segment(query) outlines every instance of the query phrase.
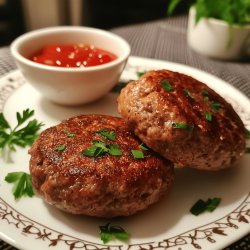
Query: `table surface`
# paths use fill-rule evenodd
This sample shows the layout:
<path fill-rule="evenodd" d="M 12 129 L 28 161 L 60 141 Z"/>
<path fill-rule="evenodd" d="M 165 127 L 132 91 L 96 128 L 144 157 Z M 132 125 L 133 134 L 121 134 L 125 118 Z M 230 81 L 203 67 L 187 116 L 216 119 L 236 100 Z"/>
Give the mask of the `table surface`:
<path fill-rule="evenodd" d="M 220 61 L 201 56 L 192 51 L 187 45 L 186 40 L 187 16 L 180 16 L 176 17 L 127 26 L 112 29 L 111 31 L 119 35 L 127 40 L 131 46 L 131 55 L 157 59 L 184 64 L 197 68 L 210 73 L 226 81 L 241 91 L 250 99 L 250 59 L 240 62 Z M 17 68 L 16 67 L 8 47 L 0 48 L 0 76 L 1 76 Z M 250 250 L 250 225 L 249 227 L 249 234 L 223 250 Z M 15 248 L 0 240 L 0 250 L 15 250 Z"/>

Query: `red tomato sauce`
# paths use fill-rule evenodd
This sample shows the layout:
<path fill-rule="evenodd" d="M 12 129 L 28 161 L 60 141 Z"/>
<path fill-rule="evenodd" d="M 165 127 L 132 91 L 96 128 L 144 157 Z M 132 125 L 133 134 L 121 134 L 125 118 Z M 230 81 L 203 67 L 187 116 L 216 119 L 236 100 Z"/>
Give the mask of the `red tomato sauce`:
<path fill-rule="evenodd" d="M 63 45 L 51 44 L 53 45 L 48 45 L 42 48 L 39 52 L 35 53 L 30 59 L 35 62 L 51 66 L 64 67 L 86 67 L 95 66 L 107 63 L 113 61 L 118 57 L 112 53 L 90 45 L 78 44 L 71 44 Z"/>

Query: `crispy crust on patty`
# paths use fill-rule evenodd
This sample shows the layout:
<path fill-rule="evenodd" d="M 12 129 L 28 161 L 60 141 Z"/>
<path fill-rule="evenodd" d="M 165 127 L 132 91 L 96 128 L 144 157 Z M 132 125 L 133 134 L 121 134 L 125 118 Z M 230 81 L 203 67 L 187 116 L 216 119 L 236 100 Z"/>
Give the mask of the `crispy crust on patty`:
<path fill-rule="evenodd" d="M 190 167 L 199 169 L 214 170 L 218 170 L 230 166 L 243 155 L 245 148 L 245 131 L 243 123 L 230 104 L 223 98 L 203 83 L 189 76 L 167 70 L 151 71 L 142 76 L 139 80 L 130 82 L 122 91 L 118 99 L 118 110 L 127 123 L 130 129 L 144 142 L 152 149 L 181 167 Z"/>
<path fill-rule="evenodd" d="M 92 216 L 103 217 L 128 216 L 146 208 L 150 205 L 158 201 L 161 196 L 163 196 L 172 184 L 174 178 L 173 167 L 171 163 L 150 150 L 143 150 L 145 157 L 142 159 L 134 159 L 131 153 L 131 149 L 140 149 L 141 141 L 132 133 L 128 129 L 126 125 L 121 118 L 102 115 L 80 115 L 64 121 L 59 124 L 44 131 L 33 145 L 29 152 L 31 156 L 30 163 L 30 170 L 33 186 L 38 193 L 49 203 L 67 212 L 75 214 L 83 214 Z M 122 152 L 122 156 L 115 156 L 107 153 L 98 157 L 88 157 L 81 152 L 93 145 L 93 141 L 104 141 L 107 145 L 114 144 L 118 145 Z M 115 141 L 110 140 L 96 132 L 103 129 L 110 131 L 115 131 Z M 63 145 L 63 150 L 56 150 L 57 147 Z"/>

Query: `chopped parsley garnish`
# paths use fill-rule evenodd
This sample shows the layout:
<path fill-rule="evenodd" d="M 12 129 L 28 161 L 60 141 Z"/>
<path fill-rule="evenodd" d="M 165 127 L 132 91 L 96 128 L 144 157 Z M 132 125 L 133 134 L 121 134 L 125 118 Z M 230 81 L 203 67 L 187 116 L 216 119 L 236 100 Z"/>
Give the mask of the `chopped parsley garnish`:
<path fill-rule="evenodd" d="M 64 144 L 60 145 L 59 145 L 55 147 L 55 151 L 64 151 L 66 149 L 66 145 Z"/>
<path fill-rule="evenodd" d="M 115 156 L 121 156 L 122 155 L 122 151 L 120 149 L 118 145 L 111 145 L 110 144 L 108 153 Z"/>
<path fill-rule="evenodd" d="M 246 139 L 250 139 L 250 131 L 249 130 L 245 128 L 245 133 Z"/>
<path fill-rule="evenodd" d="M 200 199 L 194 204 L 190 210 L 191 213 L 196 216 L 206 211 L 212 212 L 217 208 L 221 201 L 221 199 L 219 198 L 214 198 L 210 199 L 210 198 L 206 201 Z"/>
<path fill-rule="evenodd" d="M 208 121 L 212 121 L 212 117 L 213 118 L 211 113 L 207 111 L 205 113 L 205 117 Z"/>
<path fill-rule="evenodd" d="M 213 102 L 213 100 L 210 104 L 210 107 L 215 111 L 219 111 L 221 108 L 221 104 L 217 102 Z"/>
<path fill-rule="evenodd" d="M 103 155 L 109 151 L 109 149 L 107 147 L 105 142 L 101 141 L 93 141 L 93 145 L 91 146 L 87 149 L 82 151 L 83 154 L 90 157 L 99 157 Z"/>
<path fill-rule="evenodd" d="M 118 239 L 124 241 L 128 240 L 130 236 L 128 232 L 125 231 L 122 227 L 118 226 L 113 226 L 109 223 L 107 223 L 107 224 L 103 226 L 99 226 L 100 231 L 100 235 L 101 239 L 103 242 L 105 244 L 114 239 Z"/>
<path fill-rule="evenodd" d="M 110 131 L 107 129 L 103 129 L 96 132 L 96 133 L 101 135 L 112 141 L 115 141 L 115 131 Z"/>
<path fill-rule="evenodd" d="M 144 153 L 140 150 L 131 150 L 131 152 L 134 158 L 137 159 L 143 159 L 144 157 Z"/>
<path fill-rule="evenodd" d="M 15 146 L 26 147 L 26 146 L 30 146 L 34 142 L 38 135 L 38 132 L 40 129 L 44 124 L 41 123 L 34 119 L 28 122 L 26 126 L 21 127 L 24 123 L 28 121 L 34 114 L 34 110 L 31 110 L 27 109 L 22 112 L 22 114 L 18 112 L 16 113 L 17 125 L 13 128 L 12 129 L 8 122 L 4 117 L 3 113 L 0 113 L 0 149 L 3 149 L 7 147 L 10 151 L 16 151 L 16 150 Z"/>
<path fill-rule="evenodd" d="M 202 91 L 202 95 L 205 97 L 209 97 L 209 93 L 207 89 L 203 89 Z"/>
<path fill-rule="evenodd" d="M 174 128 L 181 129 L 185 129 L 189 131 L 192 131 L 194 127 L 193 125 L 188 125 L 184 123 L 172 123 L 172 127 Z"/>
<path fill-rule="evenodd" d="M 129 83 L 127 82 L 119 82 L 112 88 L 111 92 L 116 93 L 120 93 L 123 88 Z"/>
<path fill-rule="evenodd" d="M 67 136 L 68 137 L 75 137 L 75 133 L 68 131 L 65 130 L 64 132 Z"/>
<path fill-rule="evenodd" d="M 166 92 L 169 92 L 174 91 L 174 88 L 173 88 L 171 83 L 169 81 L 165 80 L 160 83 L 163 88 Z"/>
<path fill-rule="evenodd" d="M 186 96 L 191 98 L 194 99 L 193 95 L 192 95 L 188 89 L 183 89 L 183 92 Z"/>
<path fill-rule="evenodd" d="M 9 183 L 14 183 L 13 194 L 16 200 L 22 198 L 20 197 L 28 195 L 26 196 L 32 197 L 34 194 L 33 188 L 32 187 L 31 176 L 28 174 L 24 172 L 10 172 L 12 173 L 8 173 L 5 178 L 5 181 Z"/>
<path fill-rule="evenodd" d="M 138 146 L 142 149 L 145 150 L 149 150 L 149 148 L 143 143 L 142 143 Z"/>
<path fill-rule="evenodd" d="M 93 145 L 86 149 L 87 150 L 82 150 L 82 153 L 87 156 L 90 157 L 99 157 L 104 155 L 108 153 L 111 155 L 117 156 L 121 156 L 122 155 L 122 151 L 120 149 L 118 145 L 114 144 L 110 145 L 105 143 L 106 142 L 100 141 L 92 141 Z"/>
<path fill-rule="evenodd" d="M 211 100 L 209 94 L 208 90 L 207 89 L 203 89 L 202 92 L 203 97 L 204 95 L 204 100 L 208 102 L 209 102 L 210 107 L 214 110 L 212 111 L 220 111 L 221 107 L 221 104 L 217 102 Z"/>
<path fill-rule="evenodd" d="M 143 71 L 139 72 L 140 71 L 136 72 L 138 78 L 142 77 L 146 72 L 147 74 L 147 71 Z"/>

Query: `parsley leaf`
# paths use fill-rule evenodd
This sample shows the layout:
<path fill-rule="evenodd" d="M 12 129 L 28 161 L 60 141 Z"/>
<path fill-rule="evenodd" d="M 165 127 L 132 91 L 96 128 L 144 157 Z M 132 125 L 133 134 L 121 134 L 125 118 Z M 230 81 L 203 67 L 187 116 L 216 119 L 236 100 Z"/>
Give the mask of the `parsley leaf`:
<path fill-rule="evenodd" d="M 143 143 L 142 143 L 138 146 L 142 149 L 145 150 L 149 150 L 149 148 Z"/>
<path fill-rule="evenodd" d="M 173 123 L 172 126 L 174 128 L 181 129 L 185 129 L 189 131 L 192 131 L 194 127 L 195 126 L 184 124 L 186 123 Z"/>
<path fill-rule="evenodd" d="M 162 82 L 160 83 L 163 88 L 166 92 L 170 92 L 174 91 L 174 88 L 173 88 L 171 83 L 169 81 L 165 80 L 164 81 L 160 81 Z"/>
<path fill-rule="evenodd" d="M 25 147 L 31 145 L 37 137 L 38 136 L 38 132 L 40 129 L 44 124 L 40 123 L 35 119 L 32 120 L 28 122 L 26 126 L 21 127 L 26 121 L 34 115 L 34 110 L 31 110 L 27 109 L 22 112 L 22 114 L 18 112 L 16 113 L 17 125 L 12 129 L 2 113 L 0 113 L 0 149 L 8 148 L 11 151 L 16 151 L 15 145 L 16 146 Z"/>
<path fill-rule="evenodd" d="M 221 201 L 221 199 L 220 198 L 216 198 L 210 199 L 210 198 L 206 201 L 200 199 L 191 207 L 190 211 L 192 214 L 197 216 L 198 215 L 206 211 L 212 212 L 217 208 Z"/>
<path fill-rule="evenodd" d="M 110 131 L 107 129 L 103 129 L 96 132 L 96 133 L 101 135 L 112 141 L 115 141 L 115 131 Z"/>
<path fill-rule="evenodd" d="M 64 132 L 67 136 L 68 137 L 75 137 L 75 133 L 65 130 Z"/>
<path fill-rule="evenodd" d="M 250 131 L 249 130 L 245 128 L 245 133 L 246 139 L 250 139 Z"/>
<path fill-rule="evenodd" d="M 217 102 L 212 101 L 210 104 L 210 107 L 215 111 L 220 111 L 221 107 L 221 104 Z"/>
<path fill-rule="evenodd" d="M 55 151 L 64 151 L 66 149 L 66 145 L 64 144 L 60 145 L 59 144 L 56 148 L 55 146 Z"/>
<path fill-rule="evenodd" d="M 172 15 L 177 6 L 181 1 L 182 0 L 171 0 L 169 3 L 167 11 L 167 15 L 169 16 Z"/>
<path fill-rule="evenodd" d="M 188 89 L 183 89 L 183 92 L 186 96 L 192 98 L 190 99 L 194 99 L 193 95 L 192 95 Z"/>
<path fill-rule="evenodd" d="M 34 194 L 33 188 L 32 187 L 31 176 L 28 174 L 24 172 L 10 172 L 12 173 L 8 173 L 5 178 L 5 181 L 9 183 L 14 183 L 13 194 L 16 200 L 21 198 L 23 196 L 27 195 L 31 198 Z"/>
<path fill-rule="evenodd" d="M 131 150 L 131 152 L 134 158 L 137 159 L 143 159 L 144 157 L 144 153 L 140 150 Z"/>
<path fill-rule="evenodd" d="M 122 151 L 120 149 L 118 145 L 112 144 L 114 145 L 110 145 L 109 148 L 109 154 L 117 156 L 121 156 L 122 155 Z"/>
<path fill-rule="evenodd" d="M 93 141 L 93 145 L 86 149 L 87 150 L 82 150 L 82 154 L 83 154 L 89 157 L 99 157 L 104 155 L 107 153 L 109 153 L 111 155 L 117 156 L 121 156 L 122 155 L 122 151 L 120 149 L 118 145 L 114 144 L 109 145 L 102 141 Z"/>
<path fill-rule="evenodd" d="M 129 83 L 127 82 L 119 82 L 112 88 L 111 92 L 116 93 L 120 93 L 123 88 Z"/>
<path fill-rule="evenodd" d="M 109 223 L 107 223 L 107 224 L 103 226 L 99 226 L 100 231 L 100 235 L 101 239 L 103 242 L 105 244 L 114 239 L 118 239 L 124 241 L 128 240 L 130 236 L 128 232 L 125 231 L 122 227 L 118 226 L 113 226 Z"/>
<path fill-rule="evenodd" d="M 147 71 L 140 71 L 136 72 L 137 77 L 139 78 L 143 76 L 143 75 L 147 73 Z"/>
<path fill-rule="evenodd" d="M 212 117 L 213 118 L 211 113 L 207 111 L 206 110 L 205 115 L 206 120 L 211 121 L 212 121 Z"/>

